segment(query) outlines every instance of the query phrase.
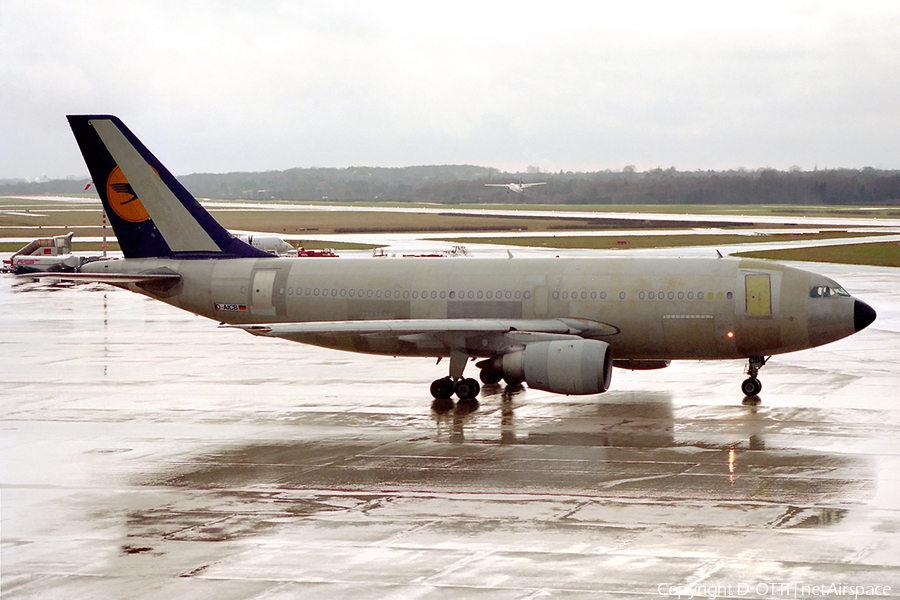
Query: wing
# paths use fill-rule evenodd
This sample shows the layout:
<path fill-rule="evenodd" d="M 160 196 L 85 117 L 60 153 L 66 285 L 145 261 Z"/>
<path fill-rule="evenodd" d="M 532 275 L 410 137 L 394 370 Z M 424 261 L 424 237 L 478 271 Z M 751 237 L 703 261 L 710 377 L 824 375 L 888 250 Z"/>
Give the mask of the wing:
<path fill-rule="evenodd" d="M 526 188 L 540 185 L 544 185 L 548 182 L 540 182 L 536 183 L 530 183 L 520 184 L 522 188 Z"/>
<path fill-rule="evenodd" d="M 490 187 L 509 187 L 509 184 L 484 184 L 485 186 Z"/>
<path fill-rule="evenodd" d="M 492 356 L 505 353 L 535 341 L 581 338 L 595 338 L 615 335 L 620 331 L 615 326 L 591 320 L 561 318 L 533 320 L 507 319 L 423 319 L 350 321 L 224 325 L 221 326 L 242 329 L 252 334 L 265 337 L 276 337 L 298 342 L 382 354 L 405 355 L 444 356 L 455 350 L 474 356 Z"/>

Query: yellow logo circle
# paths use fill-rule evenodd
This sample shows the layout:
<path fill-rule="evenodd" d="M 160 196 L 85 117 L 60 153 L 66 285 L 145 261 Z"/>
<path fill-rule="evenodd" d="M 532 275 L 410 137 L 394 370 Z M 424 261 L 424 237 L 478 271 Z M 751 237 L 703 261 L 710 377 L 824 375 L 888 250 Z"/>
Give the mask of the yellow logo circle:
<path fill-rule="evenodd" d="M 116 166 L 110 174 L 107 183 L 106 191 L 109 204 L 118 216 L 127 221 L 137 223 L 149 219 L 149 215 L 120 168 Z"/>

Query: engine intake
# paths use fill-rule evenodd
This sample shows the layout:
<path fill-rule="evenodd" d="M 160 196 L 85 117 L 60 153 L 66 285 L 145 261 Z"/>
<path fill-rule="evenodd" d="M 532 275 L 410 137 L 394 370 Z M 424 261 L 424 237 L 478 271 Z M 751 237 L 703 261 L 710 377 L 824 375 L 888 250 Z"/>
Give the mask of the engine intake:
<path fill-rule="evenodd" d="M 494 368 L 501 372 L 507 381 L 525 381 L 529 387 L 555 393 L 575 395 L 597 394 L 607 391 L 610 385 L 613 362 L 609 344 L 605 342 L 594 340 L 536 342 L 529 344 L 522 350 L 510 353 L 494 359 Z"/>

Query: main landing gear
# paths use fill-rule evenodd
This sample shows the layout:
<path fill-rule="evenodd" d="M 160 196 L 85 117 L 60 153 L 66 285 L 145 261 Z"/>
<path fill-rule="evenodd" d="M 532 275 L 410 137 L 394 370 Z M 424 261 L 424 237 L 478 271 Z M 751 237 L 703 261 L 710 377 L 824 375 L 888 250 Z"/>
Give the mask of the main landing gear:
<path fill-rule="evenodd" d="M 762 385 L 757 376 L 759 371 L 766 363 L 768 359 L 767 357 L 754 356 L 749 358 L 747 372 L 749 376 L 741 385 L 742 392 L 748 397 L 754 397 L 758 395 L 762 389 Z"/>
<path fill-rule="evenodd" d="M 460 400 L 467 400 L 475 398 L 480 391 L 480 385 L 477 380 L 469 378 L 461 378 L 455 381 L 450 376 L 433 381 L 430 390 L 433 397 L 437 399 L 448 399 L 455 393 Z"/>
<path fill-rule="evenodd" d="M 464 368 L 469 358 L 467 354 L 461 351 L 453 350 L 450 357 L 450 373 L 448 377 L 435 380 L 431 385 L 430 391 L 434 398 L 440 400 L 448 400 L 455 393 L 460 400 L 473 400 L 480 391 L 480 385 L 477 380 L 463 377 Z"/>

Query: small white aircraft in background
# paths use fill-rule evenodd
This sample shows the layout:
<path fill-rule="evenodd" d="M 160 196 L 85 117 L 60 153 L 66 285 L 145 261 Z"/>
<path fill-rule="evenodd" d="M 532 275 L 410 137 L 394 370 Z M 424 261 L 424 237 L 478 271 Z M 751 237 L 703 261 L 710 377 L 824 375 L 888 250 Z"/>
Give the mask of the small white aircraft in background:
<path fill-rule="evenodd" d="M 295 251 L 293 246 L 278 236 L 272 234 L 249 232 L 232 232 L 236 238 L 249 244 L 253 247 L 278 256 L 287 256 Z"/>
<path fill-rule="evenodd" d="M 545 185 L 547 182 L 529 183 L 522 183 L 521 181 L 517 183 L 497 184 L 485 184 L 486 186 L 491 187 L 503 187 L 507 188 L 507 193 L 511 192 L 518 193 L 524 193 L 525 189 L 531 187 L 541 185 Z"/>

